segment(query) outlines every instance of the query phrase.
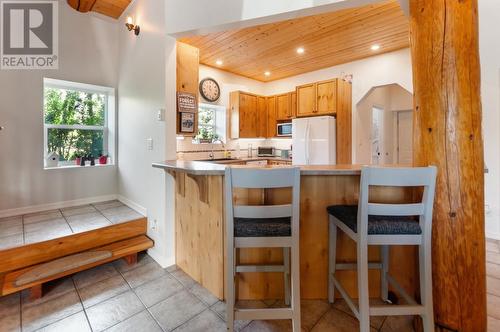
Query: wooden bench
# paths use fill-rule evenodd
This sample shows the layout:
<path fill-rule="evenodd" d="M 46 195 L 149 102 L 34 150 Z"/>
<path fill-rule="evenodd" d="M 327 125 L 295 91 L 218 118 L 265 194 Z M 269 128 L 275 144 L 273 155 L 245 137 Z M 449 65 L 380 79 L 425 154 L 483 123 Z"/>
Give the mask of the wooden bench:
<path fill-rule="evenodd" d="M 153 247 L 154 242 L 146 236 L 147 228 L 147 218 L 141 218 L 136 220 L 109 226 L 46 241 L 21 246 L 0 251 L 0 296 L 10 294 L 21 290 L 31 288 L 31 298 L 38 298 L 43 295 L 42 288 L 44 283 L 112 261 L 123 258 L 130 264 L 135 264 L 137 260 L 137 253 Z"/>

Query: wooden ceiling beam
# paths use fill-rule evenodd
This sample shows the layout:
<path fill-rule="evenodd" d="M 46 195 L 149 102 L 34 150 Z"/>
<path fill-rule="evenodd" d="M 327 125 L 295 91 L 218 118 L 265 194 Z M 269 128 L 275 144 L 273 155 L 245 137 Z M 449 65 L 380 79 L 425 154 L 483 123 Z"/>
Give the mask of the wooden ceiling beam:
<path fill-rule="evenodd" d="M 129 5 L 131 0 L 67 0 L 68 5 L 80 12 L 85 13 L 91 11 L 95 12 L 117 19 L 120 17 L 123 12 Z"/>

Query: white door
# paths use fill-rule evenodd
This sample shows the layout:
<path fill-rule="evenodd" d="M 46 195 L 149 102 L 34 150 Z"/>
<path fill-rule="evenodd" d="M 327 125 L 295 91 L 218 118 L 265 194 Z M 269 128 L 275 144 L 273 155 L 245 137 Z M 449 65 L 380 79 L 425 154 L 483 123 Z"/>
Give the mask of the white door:
<path fill-rule="evenodd" d="M 412 138 L 413 130 L 413 114 L 411 110 L 409 111 L 399 111 L 397 115 L 397 141 L 398 145 L 397 150 L 398 155 L 397 158 L 397 162 L 400 164 L 412 164 L 413 148 Z"/>
<path fill-rule="evenodd" d="M 372 115 L 371 138 L 371 163 L 377 166 L 380 162 L 382 151 L 381 152 L 382 142 L 383 118 L 383 114 L 384 110 L 377 107 L 372 107 Z"/>

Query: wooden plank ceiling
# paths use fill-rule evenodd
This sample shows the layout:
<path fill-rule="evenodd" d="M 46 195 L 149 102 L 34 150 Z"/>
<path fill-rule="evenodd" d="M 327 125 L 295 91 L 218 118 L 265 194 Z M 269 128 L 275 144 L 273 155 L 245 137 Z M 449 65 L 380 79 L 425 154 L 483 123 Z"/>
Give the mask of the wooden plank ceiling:
<path fill-rule="evenodd" d="M 200 62 L 206 65 L 216 67 L 243 76 L 265 82 L 275 80 L 341 64 L 375 55 L 409 47 L 409 21 L 401 9 L 397 0 L 392 0 L 356 8 L 294 19 L 237 30 L 214 33 L 202 36 L 187 37 L 179 40 L 200 48 Z M 370 50 L 375 43 L 381 48 L 376 51 Z M 304 47 L 304 53 L 299 55 L 296 51 L 300 47 Z M 223 61 L 222 65 L 216 65 L 217 60 Z M 263 75 L 265 71 L 270 71 L 270 76 Z"/>
<path fill-rule="evenodd" d="M 93 11 L 113 18 L 118 19 L 126 8 L 130 4 L 131 0 L 67 0 L 68 4 L 73 8 L 83 13 Z"/>

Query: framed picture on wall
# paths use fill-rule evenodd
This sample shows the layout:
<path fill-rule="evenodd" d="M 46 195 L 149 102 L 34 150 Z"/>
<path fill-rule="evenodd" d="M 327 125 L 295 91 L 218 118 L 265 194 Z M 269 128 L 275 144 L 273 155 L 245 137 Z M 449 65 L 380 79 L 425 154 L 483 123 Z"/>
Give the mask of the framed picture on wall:
<path fill-rule="evenodd" d="M 190 113 L 182 112 L 181 115 L 180 119 L 181 123 L 180 127 L 180 131 L 184 133 L 194 133 L 195 115 L 195 113 Z"/>

